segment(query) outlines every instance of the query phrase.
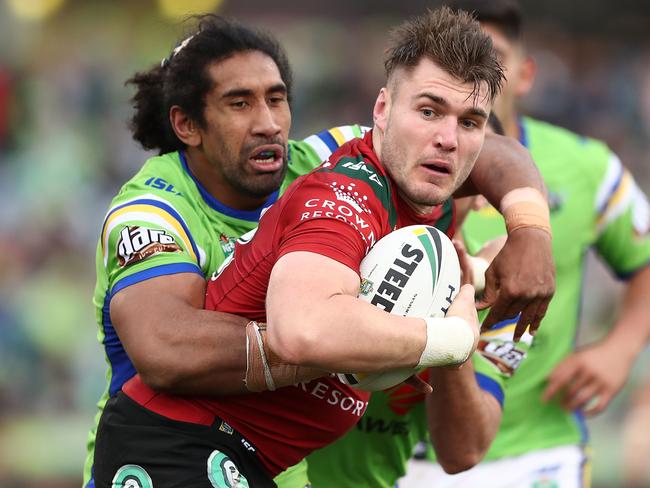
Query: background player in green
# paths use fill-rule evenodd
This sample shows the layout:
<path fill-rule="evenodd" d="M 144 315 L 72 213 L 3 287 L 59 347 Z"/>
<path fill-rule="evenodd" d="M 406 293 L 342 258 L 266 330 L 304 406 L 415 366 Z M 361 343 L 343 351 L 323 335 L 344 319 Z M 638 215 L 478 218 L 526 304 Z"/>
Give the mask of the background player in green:
<path fill-rule="evenodd" d="M 507 82 L 495 105 L 495 111 L 502 121 L 507 134 L 517 138 L 530 149 L 548 187 L 554 238 L 553 246 L 557 272 L 557 291 L 540 330 L 519 370 L 508 383 L 502 424 L 484 463 L 461 475 L 447 477 L 439 469 L 434 476 L 421 475 L 422 486 L 471 486 L 480 480 L 480 486 L 531 486 L 545 481 L 552 486 L 582 486 L 588 482 L 588 458 L 584 450 L 587 440 L 583 415 L 601 412 L 624 384 L 632 364 L 650 337 L 650 303 L 647 299 L 650 288 L 650 238 L 648 231 L 650 212 L 646 198 L 617 157 L 601 142 L 579 136 L 556 126 L 518 115 L 516 100 L 528 92 L 534 80 L 535 63 L 525 52 L 522 36 L 522 14 L 517 4 L 509 0 L 489 1 L 458 1 L 454 6 L 475 12 L 485 31 L 489 33 L 506 69 Z M 617 320 L 608 336 L 596 343 L 574 351 L 586 250 L 592 246 L 615 275 L 627 280 L 626 294 Z M 483 241 L 503 233 L 503 225 L 495 210 L 489 206 L 469 215 L 463 233 L 472 240 Z M 405 487 L 420 486 L 408 478 L 400 485 Z"/>
<path fill-rule="evenodd" d="M 183 41 L 161 65 L 132 78 L 138 89 L 133 101 L 137 111 L 133 120 L 134 137 L 146 148 L 157 150 L 162 156 L 150 159 L 133 179 L 126 183 L 113 202 L 105 218 L 97 255 L 97 284 L 95 298 L 101 340 L 105 346 L 109 365 L 107 389 L 99 407 L 138 369 L 149 384 L 166 392 L 224 394 L 242 391 L 245 371 L 245 341 L 237 317 L 203 312 L 204 278 L 231 252 L 233 239 L 254 228 L 263 208 L 273 202 L 295 176 L 314 167 L 344 141 L 362 134 L 358 127 L 336 128 L 311 137 L 302 143 L 290 142 L 287 150 L 286 139 L 290 121 L 289 102 L 291 79 L 285 56 L 274 40 L 219 18 L 205 17 L 198 33 Z M 480 161 L 471 175 L 474 185 L 487 192 L 504 182 L 495 180 L 488 169 L 500 166 L 513 178 L 509 185 L 536 185 L 536 172 L 524 161 L 528 155 L 506 141 L 493 141 L 485 146 Z M 522 241 L 510 243 L 513 257 L 525 260 L 529 249 Z M 523 277 L 513 295 L 504 294 L 498 299 L 508 302 L 525 293 L 527 277 Z M 549 298 L 545 292 L 520 304 L 534 309 L 537 302 Z M 85 481 L 91 487 L 91 453 L 86 464 Z M 94 436 L 91 432 L 89 449 L 92 454 Z M 504 275 L 514 276 L 504 267 Z"/>

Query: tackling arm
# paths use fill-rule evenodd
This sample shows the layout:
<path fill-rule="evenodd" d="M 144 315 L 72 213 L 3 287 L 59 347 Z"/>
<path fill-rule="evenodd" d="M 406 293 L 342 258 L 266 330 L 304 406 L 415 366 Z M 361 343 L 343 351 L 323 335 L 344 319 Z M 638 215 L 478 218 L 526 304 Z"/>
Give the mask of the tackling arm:
<path fill-rule="evenodd" d="M 429 432 L 438 462 L 447 473 L 454 474 L 471 468 L 482 460 L 498 430 L 502 413 L 500 404 L 494 396 L 484 391 L 478 386 L 471 362 L 467 362 L 460 369 L 430 368 L 429 382 L 435 393 L 426 397 Z"/>
<path fill-rule="evenodd" d="M 555 267 L 553 262 L 545 185 L 528 151 L 514 139 L 493 134 L 486 134 L 484 146 L 469 178 L 454 196 L 463 196 L 480 192 L 496 208 L 504 212 L 509 233 L 506 244 L 486 272 L 486 286 L 483 298 L 478 305 L 479 309 L 492 307 L 483 324 L 483 330 L 498 322 L 521 314 L 514 333 L 514 340 L 518 341 L 530 324 L 530 333 L 534 334 L 544 316 L 555 289 Z M 526 269 L 527 273 L 521 273 L 520 269 Z M 527 195 L 534 198 L 527 200 Z"/>
<path fill-rule="evenodd" d="M 145 383 L 157 390 L 181 394 L 236 394 L 246 392 L 243 380 L 246 370 L 246 340 L 245 327 L 247 319 L 224 313 L 203 310 L 205 291 L 205 280 L 191 272 L 153 278 L 130 286 L 120 291 L 113 297 L 110 307 L 111 319 L 129 357 Z"/>
<path fill-rule="evenodd" d="M 499 209 L 503 198 L 509 191 L 519 188 L 529 187 L 537 190 L 546 197 L 546 187 L 529 151 L 513 138 L 490 133 L 486 133 L 484 144 L 476 162 L 467 180 L 453 195 L 457 198 L 471 195 L 482 194 L 495 208 Z"/>
<path fill-rule="evenodd" d="M 453 474 L 469 469 L 482 460 L 497 432 L 501 420 L 502 410 L 498 400 L 491 394 L 480 387 L 477 381 L 473 362 L 468 362 L 458 369 L 442 368 L 430 368 L 429 382 L 436 393 L 427 398 L 427 414 L 430 437 L 435 450 L 438 462 L 447 473 Z M 481 259 L 491 262 L 503 245 L 504 238 L 498 238 L 487 243 L 478 253 Z M 464 247 L 457 247 L 463 275 L 463 282 L 467 282 L 471 274 L 470 262 L 466 259 L 468 255 Z M 480 353 L 475 351 L 475 361 Z"/>

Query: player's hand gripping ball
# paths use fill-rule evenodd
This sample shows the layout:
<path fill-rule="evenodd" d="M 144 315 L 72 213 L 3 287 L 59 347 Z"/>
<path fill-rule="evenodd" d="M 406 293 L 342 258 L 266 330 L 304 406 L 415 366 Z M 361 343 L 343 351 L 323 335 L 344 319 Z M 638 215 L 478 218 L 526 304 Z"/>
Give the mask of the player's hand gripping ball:
<path fill-rule="evenodd" d="M 360 273 L 362 279 L 360 287 L 359 298 L 381 308 L 390 313 L 411 317 L 444 317 L 460 286 L 460 267 L 458 257 L 451 240 L 443 233 L 434 227 L 422 225 L 415 225 L 402 228 L 392 232 L 378 241 L 361 262 Z M 363 390 L 372 391 L 384 390 L 402 382 L 418 371 L 410 368 L 401 368 L 382 372 L 347 374 L 338 374 L 339 378 L 342 382 Z"/>

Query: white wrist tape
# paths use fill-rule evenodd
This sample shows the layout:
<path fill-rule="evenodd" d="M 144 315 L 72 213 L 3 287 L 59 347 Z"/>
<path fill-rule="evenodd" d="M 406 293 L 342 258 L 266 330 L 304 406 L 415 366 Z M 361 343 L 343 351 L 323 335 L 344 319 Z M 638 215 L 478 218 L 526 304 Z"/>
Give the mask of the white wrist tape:
<path fill-rule="evenodd" d="M 425 318 L 427 335 L 427 342 L 416 368 L 425 367 L 454 365 L 464 363 L 473 352 L 475 336 L 471 326 L 467 321 L 459 317 L 454 316 L 442 318 Z"/>
<path fill-rule="evenodd" d="M 482 257 L 468 256 L 470 263 L 472 267 L 473 279 L 473 285 L 475 289 L 476 294 L 479 295 L 484 291 L 485 287 L 485 273 L 489 266 L 488 261 Z"/>

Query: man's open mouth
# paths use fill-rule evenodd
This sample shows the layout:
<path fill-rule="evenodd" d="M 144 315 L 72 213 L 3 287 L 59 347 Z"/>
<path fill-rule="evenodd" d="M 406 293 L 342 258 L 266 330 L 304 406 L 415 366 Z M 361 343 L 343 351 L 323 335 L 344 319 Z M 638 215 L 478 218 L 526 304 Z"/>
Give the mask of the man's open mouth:
<path fill-rule="evenodd" d="M 254 169 L 260 172 L 275 172 L 282 168 L 284 156 L 284 150 L 281 145 L 274 144 L 272 145 L 268 145 L 255 149 L 249 159 L 251 162 Z"/>
<path fill-rule="evenodd" d="M 251 159 L 259 163 L 271 163 L 279 157 L 278 153 L 274 150 L 263 150 L 253 155 Z"/>
<path fill-rule="evenodd" d="M 451 174 L 451 172 L 449 166 L 447 165 L 431 163 L 428 163 L 423 165 L 428 170 L 440 173 L 447 174 Z"/>

